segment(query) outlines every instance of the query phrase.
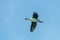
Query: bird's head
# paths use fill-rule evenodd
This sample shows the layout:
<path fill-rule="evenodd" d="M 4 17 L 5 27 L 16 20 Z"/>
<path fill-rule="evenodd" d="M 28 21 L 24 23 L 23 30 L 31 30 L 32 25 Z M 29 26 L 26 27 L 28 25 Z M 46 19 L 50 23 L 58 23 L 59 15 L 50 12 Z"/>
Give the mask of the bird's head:
<path fill-rule="evenodd" d="M 28 20 L 28 18 L 25 18 L 25 20 Z"/>

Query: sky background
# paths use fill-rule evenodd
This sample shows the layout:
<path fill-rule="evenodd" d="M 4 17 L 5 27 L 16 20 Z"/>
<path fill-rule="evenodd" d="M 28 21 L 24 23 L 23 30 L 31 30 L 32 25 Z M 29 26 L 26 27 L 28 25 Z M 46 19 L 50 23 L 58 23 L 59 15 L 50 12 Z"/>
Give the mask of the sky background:
<path fill-rule="evenodd" d="M 0 40 L 60 40 L 60 0 L 0 0 Z M 29 18 L 33 16 L 32 15 L 34 11 L 38 13 L 39 15 L 39 19 L 45 23 L 40 24 L 42 23 L 38 23 L 36 29 L 35 28 L 34 32 L 30 32 L 31 21 L 25 20 L 25 18 Z"/>

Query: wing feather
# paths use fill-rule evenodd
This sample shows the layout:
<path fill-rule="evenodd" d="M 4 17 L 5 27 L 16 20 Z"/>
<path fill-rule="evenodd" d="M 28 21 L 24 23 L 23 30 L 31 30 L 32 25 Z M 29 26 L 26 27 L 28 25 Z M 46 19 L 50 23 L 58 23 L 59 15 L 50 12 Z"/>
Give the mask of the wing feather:
<path fill-rule="evenodd" d="M 33 18 L 34 18 L 38 19 L 38 15 L 35 11 L 33 14 Z"/>
<path fill-rule="evenodd" d="M 33 32 L 35 30 L 37 23 L 38 22 L 32 22 L 30 30 L 30 32 Z"/>

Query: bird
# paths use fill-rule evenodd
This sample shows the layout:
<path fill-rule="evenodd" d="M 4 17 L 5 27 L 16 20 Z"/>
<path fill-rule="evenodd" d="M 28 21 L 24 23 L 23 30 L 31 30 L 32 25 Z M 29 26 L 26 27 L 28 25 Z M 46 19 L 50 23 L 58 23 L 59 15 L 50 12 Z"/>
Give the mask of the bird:
<path fill-rule="evenodd" d="M 25 20 L 30 20 L 31 21 L 31 25 L 30 32 L 33 32 L 35 29 L 37 25 L 37 22 L 42 23 L 44 22 L 38 19 L 38 17 L 39 17 L 37 13 L 38 12 L 33 12 L 33 14 L 32 18 L 25 18 Z"/>

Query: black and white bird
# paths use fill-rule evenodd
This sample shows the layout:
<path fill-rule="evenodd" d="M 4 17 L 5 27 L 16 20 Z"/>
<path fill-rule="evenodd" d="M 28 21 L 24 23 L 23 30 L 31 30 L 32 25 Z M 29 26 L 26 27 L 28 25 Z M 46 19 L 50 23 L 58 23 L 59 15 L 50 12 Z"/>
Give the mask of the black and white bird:
<path fill-rule="evenodd" d="M 33 32 L 35 29 L 37 25 L 37 22 L 44 23 L 38 19 L 38 14 L 35 12 L 33 12 L 33 17 L 31 18 L 25 18 L 25 20 L 31 20 L 32 23 L 31 24 L 30 32 Z"/>

